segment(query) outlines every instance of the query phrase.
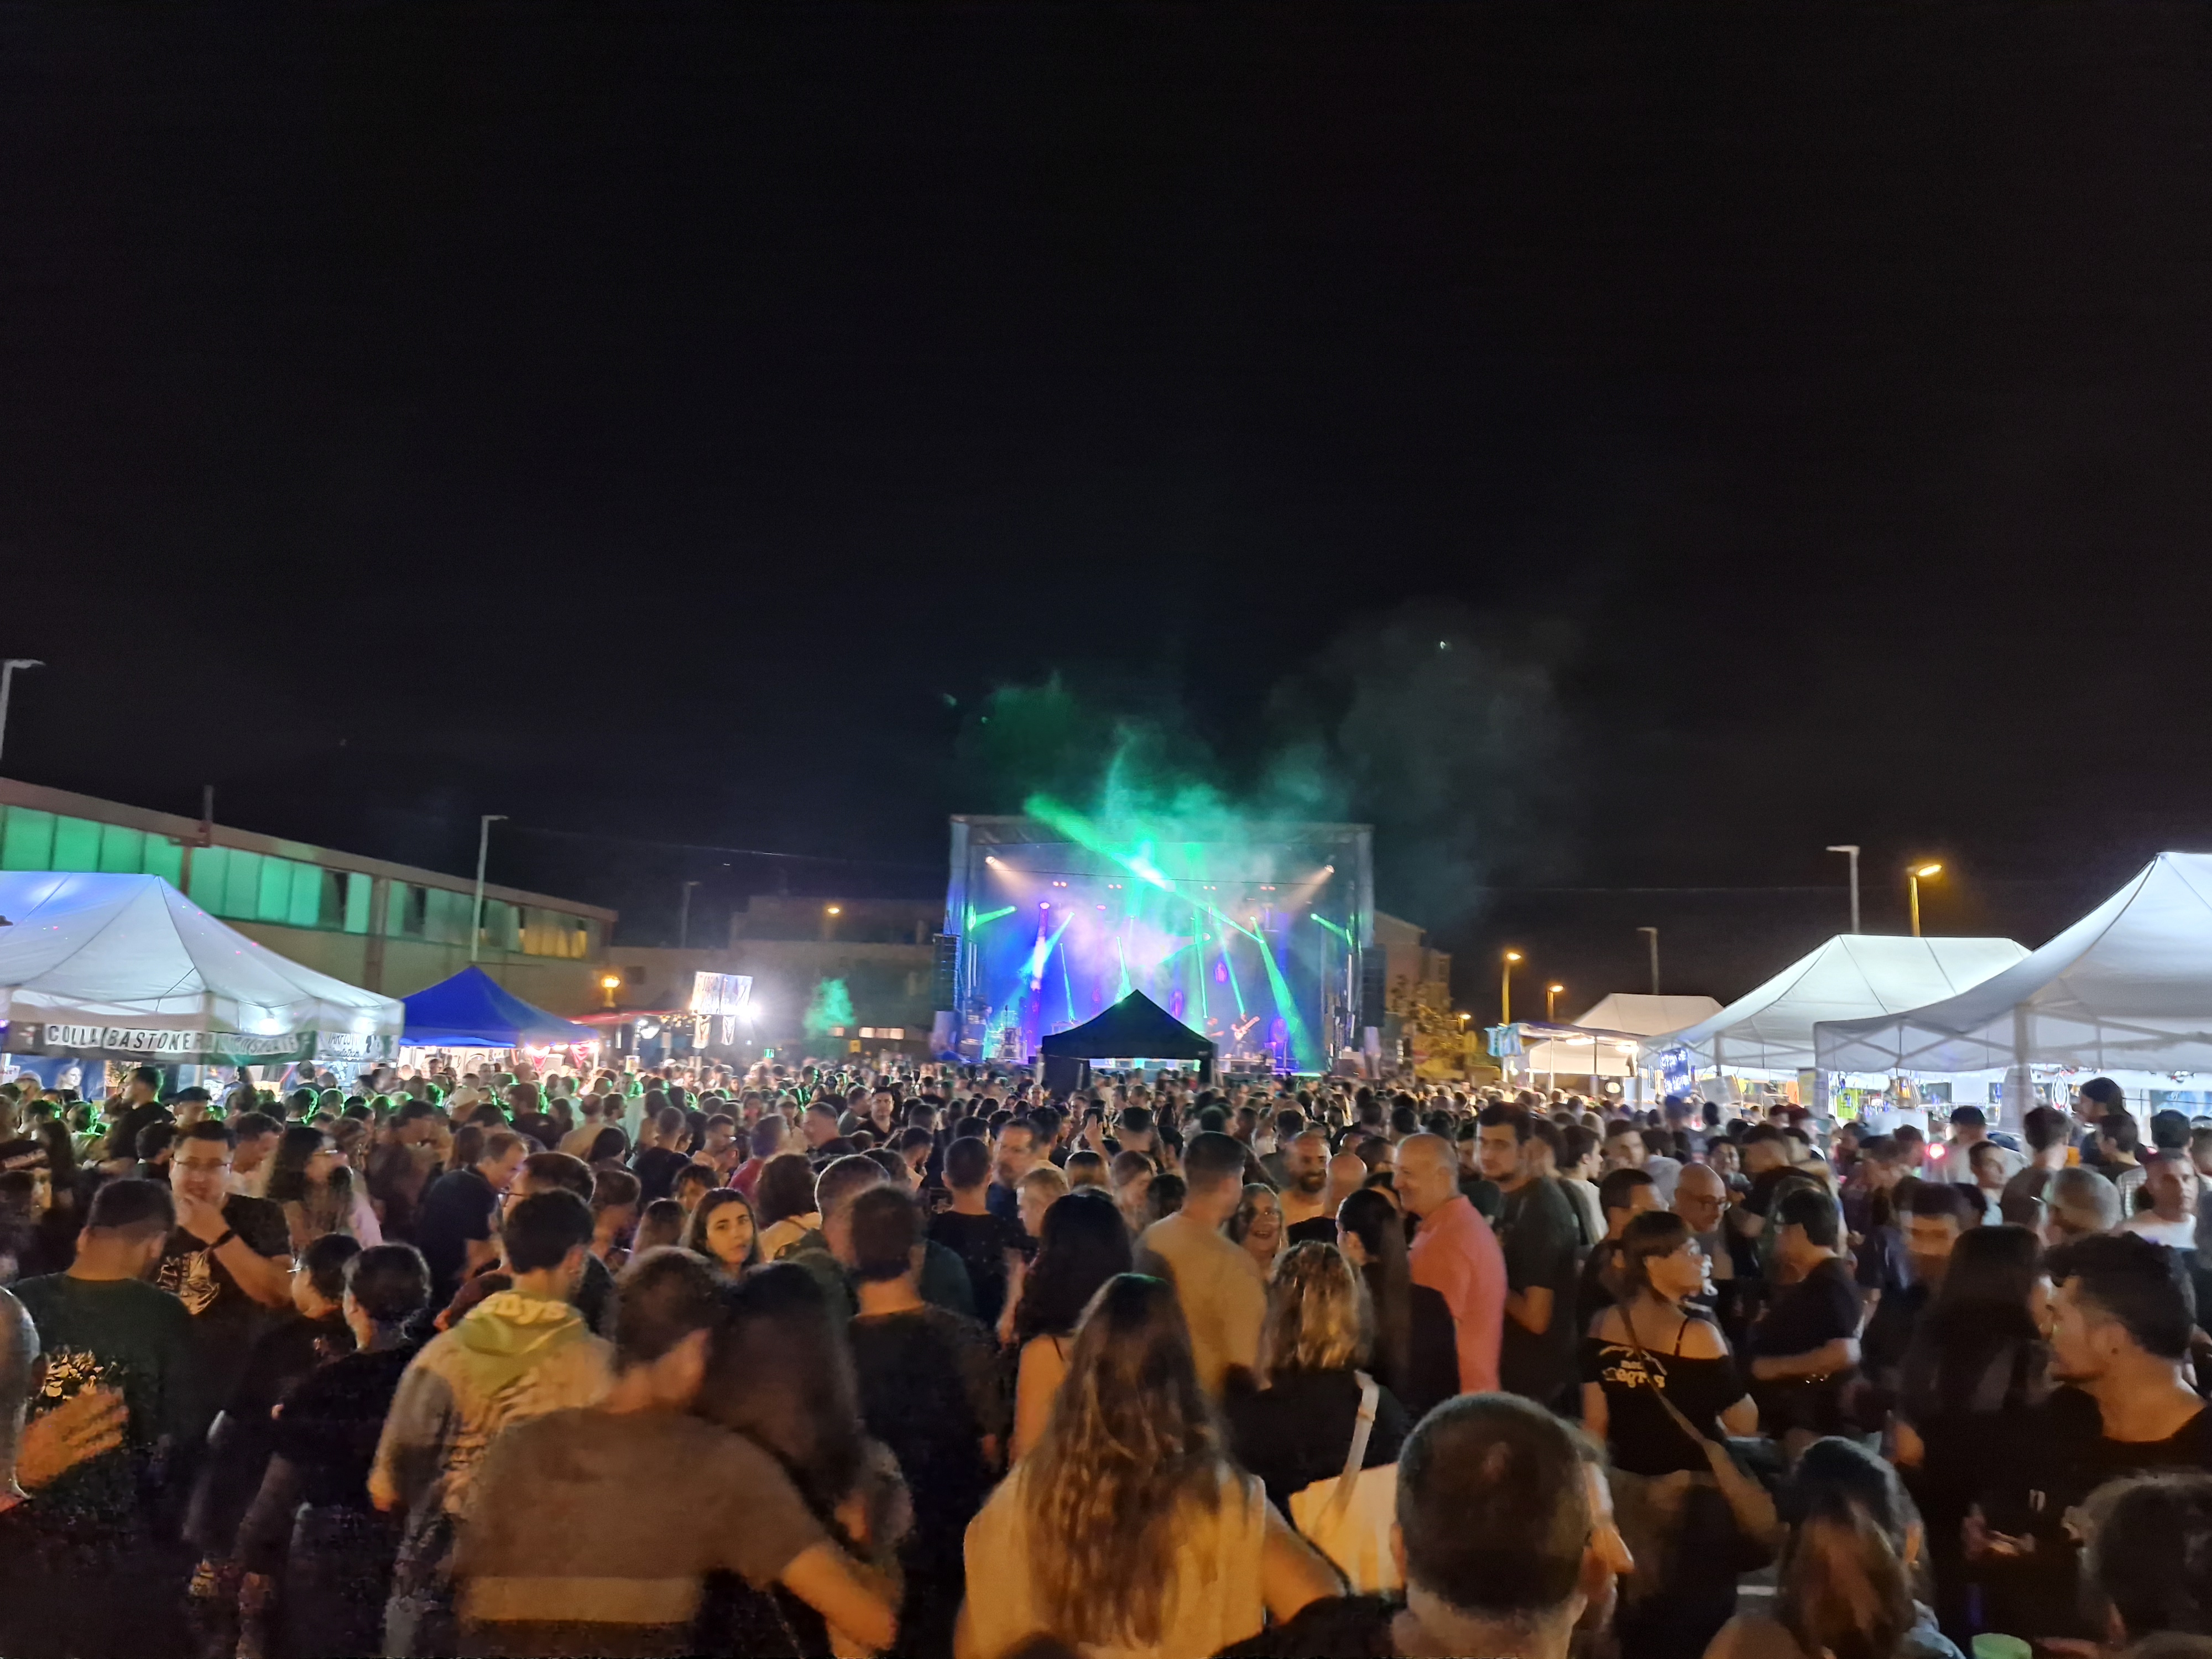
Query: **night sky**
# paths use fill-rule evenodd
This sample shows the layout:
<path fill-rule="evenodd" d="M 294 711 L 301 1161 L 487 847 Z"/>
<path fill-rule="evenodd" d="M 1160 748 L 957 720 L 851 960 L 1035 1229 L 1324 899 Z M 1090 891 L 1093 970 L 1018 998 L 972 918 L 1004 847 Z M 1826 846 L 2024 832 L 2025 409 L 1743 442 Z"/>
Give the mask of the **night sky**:
<path fill-rule="evenodd" d="M 11 7 L 0 21 L 0 650 L 52 665 L 17 683 L 7 774 L 185 813 L 212 781 L 225 823 L 465 872 L 478 811 L 501 811 L 494 878 L 623 908 L 626 940 L 672 936 L 678 880 L 701 878 L 700 932 L 752 891 L 939 891 L 947 812 L 1012 809 L 1035 783 L 1101 772 L 1118 726 L 1161 769 L 1273 809 L 1293 774 L 1312 809 L 1376 823 L 1382 902 L 1436 929 L 1477 1009 L 1507 942 L 1583 1000 L 1643 985 L 1641 924 L 1662 926 L 1668 989 L 1735 994 L 1845 922 L 1839 841 L 1865 845 L 1869 929 L 1901 930 L 1905 860 L 1942 858 L 1929 928 L 2043 940 L 2162 848 L 2212 848 L 2212 14 L 2200 4 L 558 5 Z"/>

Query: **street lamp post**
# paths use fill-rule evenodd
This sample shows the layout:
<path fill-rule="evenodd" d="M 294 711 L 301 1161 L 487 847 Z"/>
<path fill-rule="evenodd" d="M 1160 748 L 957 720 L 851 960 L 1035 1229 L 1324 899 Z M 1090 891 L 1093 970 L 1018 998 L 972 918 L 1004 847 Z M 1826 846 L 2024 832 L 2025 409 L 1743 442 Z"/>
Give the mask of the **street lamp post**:
<path fill-rule="evenodd" d="M 681 884 L 681 896 L 679 912 L 679 949 L 688 948 L 688 920 L 692 890 L 702 884 L 699 879 L 685 880 Z"/>
<path fill-rule="evenodd" d="M 470 957 L 472 964 L 478 960 L 481 939 L 489 828 L 494 822 L 506 821 L 507 815 L 484 814 L 480 818 L 479 851 L 477 866 Z"/>
<path fill-rule="evenodd" d="M 0 663 L 0 750 L 3 750 L 9 702 L 13 678 L 17 669 L 29 669 L 45 665 L 38 659 L 9 659 Z"/>
<path fill-rule="evenodd" d="M 1637 929 L 1639 934 L 1646 936 L 1648 940 L 1650 983 L 1650 994 L 1659 996 L 1661 984 L 1659 959 L 1659 930 L 1655 927 L 1641 927 Z"/>
<path fill-rule="evenodd" d="M 1931 863 L 1910 867 L 1907 872 L 1909 902 L 1911 936 L 1917 938 L 1922 936 L 1918 890 L 1919 881 L 1939 875 L 1942 870 L 1941 863 Z"/>
<path fill-rule="evenodd" d="M 1850 908 L 1850 931 L 1855 936 L 1862 932 L 1859 880 L 1859 856 L 1861 848 L 1854 844 L 1829 846 L 1826 850 L 1831 853 L 1843 854 L 1848 855 Z"/>
<path fill-rule="evenodd" d="M 1513 964 L 1522 960 L 1522 954 L 1516 951 L 1508 950 L 1504 953 L 1501 984 L 1501 1025 L 1511 1024 L 1510 1006 L 1510 975 Z"/>
<path fill-rule="evenodd" d="M 1547 1021 L 1555 1020 L 1556 997 L 1565 990 L 1565 985 L 1557 982 L 1547 985 L 1546 991 Z"/>

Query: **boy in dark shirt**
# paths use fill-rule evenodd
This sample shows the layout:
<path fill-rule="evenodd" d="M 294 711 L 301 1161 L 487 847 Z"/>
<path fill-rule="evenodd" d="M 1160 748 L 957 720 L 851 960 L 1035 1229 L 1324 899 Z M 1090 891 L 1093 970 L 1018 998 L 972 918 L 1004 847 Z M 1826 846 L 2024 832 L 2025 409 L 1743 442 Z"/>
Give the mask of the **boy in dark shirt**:
<path fill-rule="evenodd" d="M 848 1252 L 860 1308 L 848 1331 L 868 1431 L 896 1454 L 910 1492 L 915 1521 L 900 1550 L 908 1588 L 900 1618 L 903 1650 L 922 1653 L 945 1651 L 964 1587 L 964 1532 L 990 1490 L 1008 1425 L 993 1339 L 979 1322 L 925 1301 L 915 1266 L 921 1242 L 921 1217 L 915 1202 L 896 1187 L 876 1186 L 851 1202 Z"/>
<path fill-rule="evenodd" d="M 657 1113 L 645 1130 L 646 1145 L 633 1157 L 631 1166 L 639 1181 L 642 1200 L 647 1202 L 671 1196 L 676 1176 L 690 1161 L 680 1148 L 688 1134 L 686 1115 L 673 1106 L 665 1106 Z"/>
<path fill-rule="evenodd" d="M 989 1146 L 979 1138 L 965 1137 L 954 1140 L 945 1154 L 944 1178 L 951 1196 L 951 1206 L 930 1218 L 927 1237 L 960 1257 L 974 1293 L 976 1315 L 988 1329 L 996 1329 L 1008 1292 L 1012 1263 L 1022 1256 L 1026 1238 L 1018 1219 L 990 1209 L 987 1197 L 993 1170 Z"/>

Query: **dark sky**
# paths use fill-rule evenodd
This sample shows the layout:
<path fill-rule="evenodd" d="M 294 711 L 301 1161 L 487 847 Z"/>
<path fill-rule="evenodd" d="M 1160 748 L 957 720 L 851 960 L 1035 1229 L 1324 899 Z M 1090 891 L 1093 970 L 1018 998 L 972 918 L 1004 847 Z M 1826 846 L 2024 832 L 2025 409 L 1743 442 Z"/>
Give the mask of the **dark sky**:
<path fill-rule="evenodd" d="M 793 890 L 932 891 L 948 811 L 1013 805 L 1023 781 L 976 757 L 989 695 L 1059 675 L 1092 724 L 1140 716 L 1204 776 L 1248 791 L 1289 750 L 1320 757 L 1337 810 L 1376 822 L 1383 900 L 1462 951 L 1473 999 L 1503 942 L 1590 994 L 1640 982 L 1640 923 L 1663 927 L 1670 988 L 1734 994 L 1843 922 L 1838 840 L 1867 846 L 1869 927 L 1899 928 L 1906 857 L 1950 862 L 1929 925 L 2042 939 L 2161 847 L 2212 847 L 2212 13 L 2199 4 L 643 5 L 570 7 L 528 3 L 8 8 L 0 25 L 0 648 L 52 665 L 18 684 L 9 774 L 187 812 L 212 781 L 224 821 L 464 871 L 477 811 L 507 811 L 495 876 L 623 907 L 630 939 L 659 938 L 690 875 L 708 918 L 779 879 L 770 862 L 638 843 L 761 847 L 861 861 L 782 865 Z M 1696 893 L 1529 891 L 1561 887 L 1777 889 Z"/>

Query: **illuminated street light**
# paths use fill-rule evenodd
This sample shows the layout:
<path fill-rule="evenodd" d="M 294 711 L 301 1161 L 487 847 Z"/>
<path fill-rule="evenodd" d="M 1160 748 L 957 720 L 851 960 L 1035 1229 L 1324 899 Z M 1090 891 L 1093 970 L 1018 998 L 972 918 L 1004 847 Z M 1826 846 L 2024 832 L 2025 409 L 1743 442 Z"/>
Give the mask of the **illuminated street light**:
<path fill-rule="evenodd" d="M 1516 951 L 1508 950 L 1504 954 L 1501 982 L 1501 1025 L 1511 1024 L 1510 1008 L 1510 976 L 1513 964 L 1522 960 L 1522 954 Z"/>
<path fill-rule="evenodd" d="M 1826 852 L 1846 854 L 1848 858 L 1850 902 L 1850 931 L 1855 936 L 1861 932 L 1861 920 L 1859 884 L 1859 857 L 1861 848 L 1856 844 L 1839 844 L 1826 848 Z"/>
<path fill-rule="evenodd" d="M 1922 879 L 1933 878 L 1941 874 L 1943 867 L 1940 863 L 1932 862 L 1908 868 L 1907 875 L 1911 937 L 1921 937 L 1920 912 L 1918 886 Z"/>
<path fill-rule="evenodd" d="M 608 974 L 601 976 L 599 983 L 604 994 L 604 1006 L 611 1011 L 616 1006 L 616 993 L 622 983 L 621 975 L 615 974 Z"/>
<path fill-rule="evenodd" d="M 1547 1005 L 1547 1022 L 1555 1020 L 1556 997 L 1566 988 L 1563 984 L 1555 982 L 1546 987 Z"/>

